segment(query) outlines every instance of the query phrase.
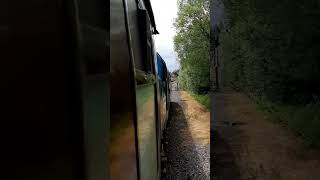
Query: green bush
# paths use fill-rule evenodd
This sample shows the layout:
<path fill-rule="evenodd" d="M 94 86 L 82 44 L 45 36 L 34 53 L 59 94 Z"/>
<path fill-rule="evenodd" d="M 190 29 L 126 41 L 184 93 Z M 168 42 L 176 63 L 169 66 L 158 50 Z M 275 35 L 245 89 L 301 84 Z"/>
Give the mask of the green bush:
<path fill-rule="evenodd" d="M 220 37 L 221 45 L 221 62 L 223 65 L 223 72 L 222 76 L 225 84 L 230 84 L 254 96 L 266 98 L 273 102 L 295 104 L 308 104 L 312 99 L 313 94 L 320 95 L 320 20 L 320 3 L 315 0 L 306 1 L 296 0 L 289 1 L 285 0 L 273 0 L 269 1 L 261 0 L 245 0 L 241 1 L 228 0 L 224 0 L 229 24 L 228 31 L 223 32 Z"/>
<path fill-rule="evenodd" d="M 191 93 L 190 93 L 193 98 L 205 107 L 206 107 L 207 110 L 210 110 L 210 103 L 211 105 L 210 101 L 211 103 L 210 99 L 210 95 L 208 94 L 202 95 Z"/>
<path fill-rule="evenodd" d="M 296 135 L 301 137 L 305 141 L 306 145 L 311 147 L 320 148 L 320 133 L 319 129 L 320 125 L 320 104 L 309 104 L 305 106 L 285 105 L 276 104 L 269 102 L 263 101 L 265 102 L 260 102 L 258 107 L 263 111 L 269 113 L 269 119 L 273 122 L 277 123 L 290 130 Z"/>

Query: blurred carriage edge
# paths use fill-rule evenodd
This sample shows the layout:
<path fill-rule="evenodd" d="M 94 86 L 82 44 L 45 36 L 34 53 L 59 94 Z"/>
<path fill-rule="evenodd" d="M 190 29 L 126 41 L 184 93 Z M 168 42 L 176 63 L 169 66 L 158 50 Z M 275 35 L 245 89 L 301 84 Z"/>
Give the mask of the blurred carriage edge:
<path fill-rule="evenodd" d="M 110 179 L 129 180 L 133 179 L 146 180 L 155 180 L 161 178 L 161 167 L 160 158 L 162 133 L 164 129 L 168 116 L 170 98 L 169 74 L 164 61 L 159 54 L 155 52 L 153 35 L 158 34 L 156 27 L 150 2 L 149 0 L 110 0 L 111 15 L 110 24 L 111 90 L 111 112 L 110 175 Z"/>
<path fill-rule="evenodd" d="M 1 23 L 0 33 L 2 49 L 1 53 L 2 61 L 2 71 L 5 75 L 2 80 L 1 102 L 5 106 L 1 114 L 7 121 L 2 125 L 1 146 L 2 154 L 1 161 L 6 169 L 2 171 L 1 179 L 50 180 L 86 180 L 107 179 L 108 175 L 107 166 L 108 150 L 106 145 L 109 133 L 108 123 L 109 117 L 109 53 L 109 15 L 108 2 L 104 0 L 73 0 L 69 1 L 59 0 L 52 1 L 46 0 L 33 0 L 32 2 L 22 1 L 18 3 L 14 1 L 6 1 L 2 11 L 7 19 Z"/>

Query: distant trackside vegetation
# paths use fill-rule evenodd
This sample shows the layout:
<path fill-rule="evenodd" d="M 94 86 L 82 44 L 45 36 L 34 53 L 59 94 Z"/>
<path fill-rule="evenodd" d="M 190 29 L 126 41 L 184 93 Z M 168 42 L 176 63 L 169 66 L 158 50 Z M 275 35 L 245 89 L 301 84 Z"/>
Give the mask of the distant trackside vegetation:
<path fill-rule="evenodd" d="M 316 0 L 309 0 L 305 1 L 301 0 L 244 0 L 240 1 L 230 0 L 223 0 L 225 8 L 228 25 L 220 35 L 220 40 L 221 44 L 220 51 L 221 62 L 223 65 L 222 71 L 223 83 L 245 93 L 257 102 L 263 110 L 267 111 L 274 121 L 281 124 L 303 138 L 308 145 L 316 146 L 320 148 L 320 37 L 320 1 Z"/>
<path fill-rule="evenodd" d="M 179 72 L 179 84 L 180 88 L 191 92 L 198 101 L 208 107 L 209 101 L 204 99 L 205 95 L 209 93 L 209 77 L 210 73 L 209 64 L 209 46 L 210 30 L 209 21 L 210 23 L 209 14 L 209 0 L 178 0 L 178 16 L 175 21 L 174 25 L 176 30 L 176 34 L 174 38 L 174 44 L 177 55 L 180 62 L 181 68 Z"/>

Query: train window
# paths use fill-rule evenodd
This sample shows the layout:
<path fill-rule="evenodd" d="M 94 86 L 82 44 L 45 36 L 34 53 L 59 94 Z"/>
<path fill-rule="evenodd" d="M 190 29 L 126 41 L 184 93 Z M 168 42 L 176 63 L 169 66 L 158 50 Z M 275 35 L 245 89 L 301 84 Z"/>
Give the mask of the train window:
<path fill-rule="evenodd" d="M 135 59 L 135 67 L 140 70 L 147 72 L 151 72 L 152 70 L 151 66 L 152 54 L 152 36 L 150 20 L 148 15 L 147 10 L 144 9 L 140 7 L 138 7 L 138 18 L 139 32 L 140 38 L 141 54 L 141 58 L 137 59 Z"/>
<path fill-rule="evenodd" d="M 84 119 L 84 133 L 86 169 L 87 178 L 88 180 L 99 179 L 108 179 L 107 174 L 106 160 L 108 157 L 106 150 L 105 140 L 108 133 L 107 125 L 109 104 L 108 105 L 109 77 L 109 56 L 107 51 L 109 44 L 109 24 L 108 1 L 104 0 L 78 0 L 79 18 L 82 62 L 84 66 L 84 85 L 83 89 Z"/>

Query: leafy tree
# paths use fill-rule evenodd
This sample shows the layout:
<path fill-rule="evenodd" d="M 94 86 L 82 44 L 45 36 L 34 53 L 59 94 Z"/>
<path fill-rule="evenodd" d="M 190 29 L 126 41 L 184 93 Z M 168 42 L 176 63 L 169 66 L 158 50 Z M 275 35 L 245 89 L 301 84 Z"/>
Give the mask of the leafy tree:
<path fill-rule="evenodd" d="M 210 23 L 209 14 L 209 0 L 178 0 L 178 16 L 175 21 L 174 25 L 176 29 L 176 34 L 174 38 L 175 51 L 176 51 L 180 62 L 181 68 L 179 74 L 179 79 L 180 87 L 195 93 L 204 93 L 208 91 L 209 87 L 209 73 L 210 75 L 209 66 L 209 21 Z"/>

